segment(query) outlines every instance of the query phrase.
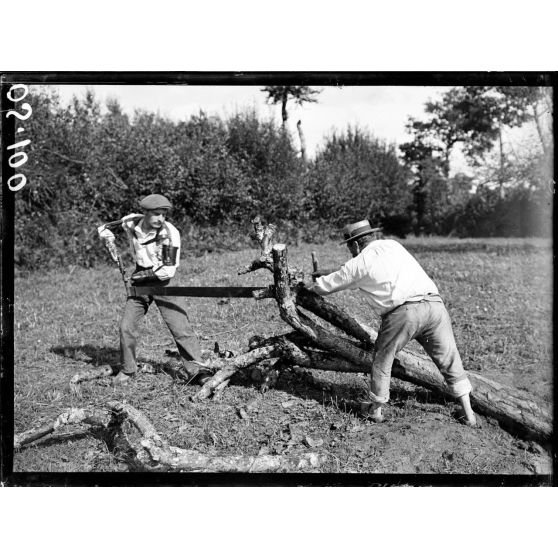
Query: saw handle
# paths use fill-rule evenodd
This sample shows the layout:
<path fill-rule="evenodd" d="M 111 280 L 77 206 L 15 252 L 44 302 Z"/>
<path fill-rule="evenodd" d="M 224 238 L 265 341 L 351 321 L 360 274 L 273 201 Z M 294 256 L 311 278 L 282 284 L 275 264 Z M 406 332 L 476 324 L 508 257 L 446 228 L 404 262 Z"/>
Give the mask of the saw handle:
<path fill-rule="evenodd" d="M 109 222 L 104 224 L 99 227 L 98 226 L 98 230 L 102 228 L 108 228 L 116 226 L 121 224 L 127 221 L 135 219 L 141 217 L 143 217 L 143 214 L 131 214 L 119 220 Z"/>
<path fill-rule="evenodd" d="M 316 273 L 318 270 L 318 261 L 317 257 L 316 252 L 312 251 L 311 254 L 312 261 L 313 273 Z M 316 277 L 314 276 L 313 275 L 313 279 L 314 283 L 316 281 Z"/>

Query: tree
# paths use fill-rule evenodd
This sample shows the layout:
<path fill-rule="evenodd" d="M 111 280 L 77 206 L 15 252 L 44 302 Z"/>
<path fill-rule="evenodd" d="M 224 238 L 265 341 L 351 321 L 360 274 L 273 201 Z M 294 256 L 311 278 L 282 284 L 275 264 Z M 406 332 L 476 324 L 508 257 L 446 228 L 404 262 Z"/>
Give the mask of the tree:
<path fill-rule="evenodd" d="M 282 124 L 283 131 L 285 129 L 288 118 L 287 105 L 289 99 L 293 99 L 296 104 L 301 105 L 304 103 L 317 103 L 316 97 L 322 90 L 306 86 L 267 86 L 260 91 L 268 93 L 267 102 L 274 104 L 281 104 Z M 307 165 L 307 155 L 305 138 L 303 133 L 301 119 L 297 124 L 297 130 L 299 135 L 301 156 L 304 164 Z"/>
<path fill-rule="evenodd" d="M 513 118 L 512 122 L 506 124 L 517 126 L 530 119 L 535 123 L 542 150 L 546 157 L 550 155 L 552 151 L 552 89 L 548 87 L 501 86 L 491 88 L 495 93 L 500 95 L 503 106 L 503 110 Z"/>
<path fill-rule="evenodd" d="M 290 135 L 285 133 L 272 119 L 261 120 L 254 111 L 238 112 L 229 118 L 226 123 L 228 133 L 227 148 L 229 153 L 251 178 L 251 193 L 255 201 L 253 206 L 256 213 L 265 217 L 274 215 L 276 219 L 299 220 L 302 201 L 303 187 L 301 180 L 302 168 Z"/>
<path fill-rule="evenodd" d="M 368 218 L 374 222 L 383 225 L 387 221 L 394 221 L 396 217 L 409 216 L 408 207 L 412 204 L 411 193 L 408 187 L 406 171 L 398 159 L 394 146 L 379 140 L 366 131 L 349 127 L 346 131 L 340 134 L 334 134 L 326 139 L 325 146 L 317 154 L 308 178 L 308 187 L 314 219 L 339 226 L 347 222 Z"/>
<path fill-rule="evenodd" d="M 288 119 L 287 104 L 289 99 L 293 99 L 296 104 L 301 105 L 304 103 L 316 103 L 317 101 L 316 97 L 322 91 L 319 89 L 306 86 L 266 86 L 260 90 L 268 94 L 267 102 L 274 104 L 281 104 L 282 126 L 285 127 Z"/>
<path fill-rule="evenodd" d="M 440 149 L 434 145 L 430 127 L 421 121 L 410 119 L 407 125 L 407 132 L 413 135 L 412 140 L 401 144 L 399 148 L 402 153 L 406 165 L 414 178 L 412 187 L 413 207 L 416 214 L 416 220 L 414 224 L 415 234 L 421 235 L 426 232 L 431 232 L 429 225 L 433 222 L 432 215 L 437 212 L 431 210 L 430 205 L 435 202 L 434 188 L 439 195 L 447 186 L 446 169 L 446 157 L 441 157 Z"/>
<path fill-rule="evenodd" d="M 412 126 L 428 132 L 432 144 L 442 153 L 444 164 L 444 175 L 449 179 L 449 162 L 452 149 L 457 143 L 461 143 L 465 155 L 471 164 L 476 165 L 481 163 L 485 154 L 489 152 L 497 142 L 499 149 L 499 171 L 497 177 L 502 197 L 504 193 L 506 158 L 502 136 L 503 128 L 519 127 L 529 120 L 535 121 L 545 155 L 551 151 L 551 131 L 546 118 L 546 127 L 543 116 L 545 105 L 547 111 L 550 107 L 549 88 L 536 87 L 494 86 L 468 86 L 453 88 L 446 92 L 439 101 L 426 103 L 426 111 L 430 118 L 422 122 L 413 121 Z"/>
<path fill-rule="evenodd" d="M 544 118 L 544 113 L 549 111 L 551 103 L 550 89 L 542 87 L 524 87 L 469 86 L 451 88 L 443 94 L 439 100 L 427 102 L 425 106 L 427 117 L 421 120 L 410 118 L 406 129 L 413 138 L 400 146 L 405 160 L 415 177 L 413 189 L 418 220 L 418 230 L 428 226 L 428 215 L 436 215 L 435 223 L 440 223 L 438 212 L 445 206 L 449 209 L 451 205 L 457 203 L 450 190 L 450 157 L 455 146 L 459 144 L 468 162 L 483 174 L 479 185 L 498 184 L 500 199 L 505 198 L 506 186 L 517 185 L 520 177 L 525 178 L 527 168 L 531 174 L 529 179 L 534 184 L 540 182 L 540 174 L 532 163 L 534 159 L 547 175 L 546 182 L 550 181 L 551 157 L 552 149 L 551 118 Z M 530 157 L 531 164 L 519 164 L 516 156 L 504 148 L 503 130 L 521 126 L 530 120 L 535 123 L 544 155 L 543 159 Z M 447 189 L 443 188 L 440 175 L 445 179 Z M 493 149 L 496 145 L 498 152 L 496 156 Z"/>

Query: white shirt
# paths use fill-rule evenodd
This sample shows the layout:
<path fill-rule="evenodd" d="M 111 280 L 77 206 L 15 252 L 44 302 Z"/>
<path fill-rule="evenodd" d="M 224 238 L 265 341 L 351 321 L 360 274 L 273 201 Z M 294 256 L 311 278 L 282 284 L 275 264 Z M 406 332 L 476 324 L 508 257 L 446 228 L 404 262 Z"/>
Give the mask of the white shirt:
<path fill-rule="evenodd" d="M 140 266 L 146 268 L 152 268 L 156 276 L 161 280 L 168 280 L 174 276 L 180 260 L 180 248 L 181 244 L 179 231 L 168 221 L 164 221 L 169 230 L 171 245 L 178 248 L 176 259 L 177 264 L 174 266 L 164 266 L 162 260 L 162 244 L 163 238 L 149 244 L 143 245 L 146 242 L 156 237 L 156 229 L 146 233 L 142 230 L 142 226 L 144 219 L 142 218 L 135 226 L 133 221 L 125 221 L 122 225 L 127 234 L 131 249 L 134 256 L 134 261 Z"/>
<path fill-rule="evenodd" d="M 357 289 L 361 290 L 367 301 L 375 312 L 381 315 L 408 301 L 420 300 L 429 294 L 439 294 L 436 286 L 413 256 L 396 240 L 374 240 L 356 256 L 344 264 L 339 271 L 317 278 L 315 285 L 318 294 L 328 294 L 347 289 Z"/>

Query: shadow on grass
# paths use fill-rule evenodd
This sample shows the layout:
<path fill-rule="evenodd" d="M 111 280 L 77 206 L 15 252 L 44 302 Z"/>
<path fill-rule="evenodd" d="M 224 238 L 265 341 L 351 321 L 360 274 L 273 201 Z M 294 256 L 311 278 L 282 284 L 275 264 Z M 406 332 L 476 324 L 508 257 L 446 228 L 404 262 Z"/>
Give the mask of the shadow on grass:
<path fill-rule="evenodd" d="M 324 378 L 317 377 L 305 369 L 295 370 L 288 368 L 280 373 L 277 382 L 269 386 L 269 390 L 278 390 L 303 399 L 312 399 L 321 404 L 327 404 L 336 405 L 345 410 L 359 413 L 361 408 L 353 403 L 367 398 L 367 380 L 361 378 L 360 385 L 355 384 L 355 378 L 347 376 L 347 384 L 331 382 Z M 51 347 L 51 351 L 60 356 L 78 361 L 84 361 L 96 366 L 110 365 L 116 371 L 120 366 L 120 351 L 112 347 L 88 345 L 67 345 Z M 448 400 L 442 396 L 422 389 L 407 390 L 401 386 L 392 385 L 391 396 L 391 405 L 398 407 L 402 407 L 410 400 L 427 405 L 435 404 L 448 405 Z M 176 380 L 185 380 L 180 373 L 180 365 L 177 351 L 167 350 L 165 354 L 168 360 L 162 362 L 155 360 L 142 358 L 138 364 L 146 364 L 152 367 L 151 373 L 161 373 L 166 374 Z M 252 380 L 249 373 L 234 374 L 230 384 L 245 387 L 259 387 L 260 383 L 256 380 Z"/>
<path fill-rule="evenodd" d="M 49 350 L 54 354 L 77 361 L 86 362 L 95 366 L 104 366 L 102 365 L 118 366 L 120 361 L 120 351 L 113 347 L 88 345 L 64 345 L 54 346 Z"/>
<path fill-rule="evenodd" d="M 320 404 L 334 405 L 345 411 L 351 411 L 357 414 L 361 413 L 359 401 L 364 401 L 368 399 L 368 379 L 360 376 L 358 382 L 353 374 L 347 374 L 347 383 L 332 382 L 325 378 L 316 376 L 306 369 L 288 369 L 282 371 L 275 384 L 269 387 L 270 390 L 281 391 L 302 399 L 314 400 Z M 431 392 L 425 389 L 405 389 L 404 385 L 392 385 L 390 403 L 393 407 L 403 407 L 410 401 L 425 405 L 441 405 L 445 406 L 453 402 L 442 395 Z M 261 383 L 251 379 L 249 374 L 237 374 L 231 378 L 231 385 L 246 387 L 260 387 Z"/>
<path fill-rule="evenodd" d="M 54 346 L 49 350 L 54 354 L 80 362 L 84 362 L 93 366 L 102 366 L 107 365 L 111 367 L 115 376 L 121 368 L 120 359 L 120 351 L 113 347 L 88 345 L 74 345 Z M 178 352 L 166 350 L 167 360 L 162 362 L 158 360 L 146 358 L 142 358 L 138 360 L 138 373 L 143 373 L 141 367 L 147 364 L 150 369 L 148 373 L 156 374 L 161 373 L 166 374 L 176 380 L 184 380 L 185 378 L 181 373 L 182 368 L 180 364 Z"/>
<path fill-rule="evenodd" d="M 69 442 L 76 442 L 85 439 L 94 439 L 104 443 L 109 456 L 126 465 L 129 470 L 143 470 L 141 466 L 137 460 L 133 449 L 129 444 L 125 437 L 121 435 L 116 427 L 118 426 L 117 422 L 112 422 L 107 427 L 91 426 L 81 431 L 70 433 L 55 434 L 47 436 L 46 438 L 38 440 L 24 447 L 21 451 L 32 447 L 40 449 L 51 447 L 61 446 Z"/>
<path fill-rule="evenodd" d="M 60 434 L 53 434 L 24 446 L 23 450 L 31 447 L 40 448 L 47 448 L 53 446 L 58 446 L 65 443 L 78 441 L 87 438 L 93 437 L 100 440 L 104 439 L 100 429 L 89 428 L 89 429 L 77 432 Z"/>

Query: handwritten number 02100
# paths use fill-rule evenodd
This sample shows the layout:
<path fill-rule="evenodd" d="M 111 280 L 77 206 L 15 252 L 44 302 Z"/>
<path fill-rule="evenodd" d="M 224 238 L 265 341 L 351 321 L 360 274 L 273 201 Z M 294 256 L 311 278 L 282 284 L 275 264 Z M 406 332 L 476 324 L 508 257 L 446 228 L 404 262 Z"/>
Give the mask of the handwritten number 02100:
<path fill-rule="evenodd" d="M 14 103 L 22 101 L 28 95 L 28 87 L 23 84 L 15 84 L 7 91 L 7 98 Z M 24 174 L 18 173 L 8 179 L 7 183 L 10 190 L 15 192 L 26 186 L 27 180 Z M 24 113 L 19 112 L 15 110 L 11 110 L 6 113 L 6 117 L 12 116 L 20 120 L 26 120 L 32 115 L 32 108 L 29 103 L 24 103 L 20 106 Z M 9 165 L 13 168 L 19 168 L 27 162 L 28 158 L 26 153 L 22 152 L 15 152 L 8 160 Z M 23 147 L 30 143 L 30 140 L 26 140 L 6 147 L 15 150 L 18 147 Z"/>

